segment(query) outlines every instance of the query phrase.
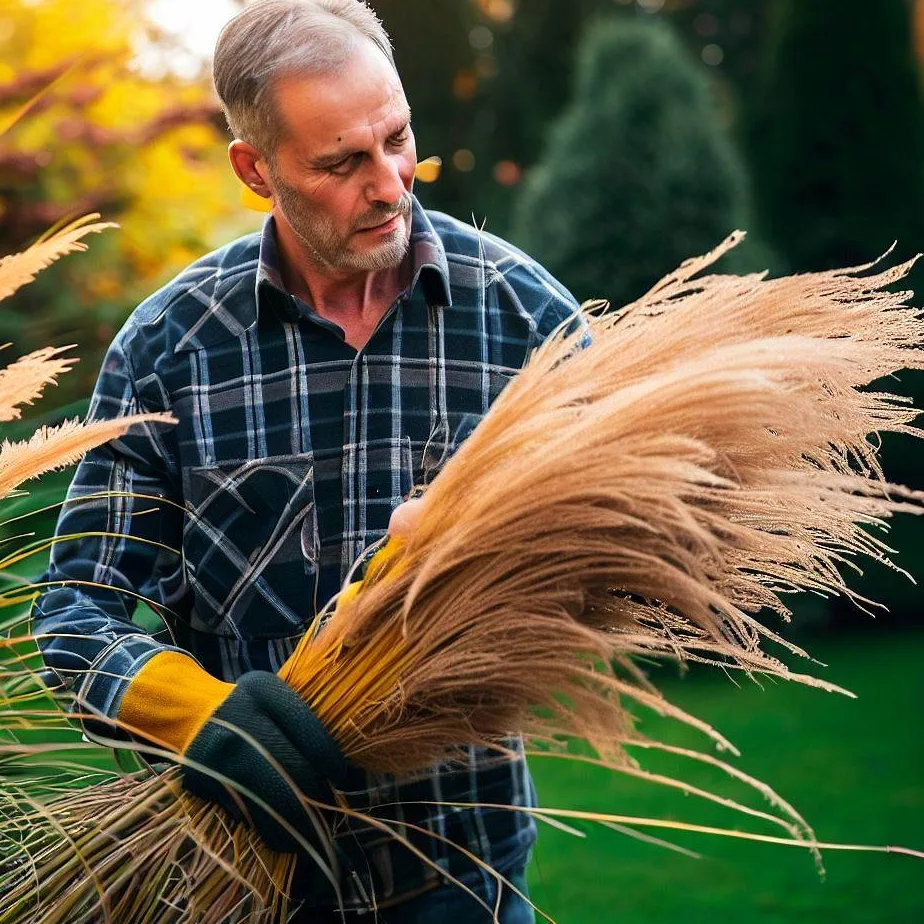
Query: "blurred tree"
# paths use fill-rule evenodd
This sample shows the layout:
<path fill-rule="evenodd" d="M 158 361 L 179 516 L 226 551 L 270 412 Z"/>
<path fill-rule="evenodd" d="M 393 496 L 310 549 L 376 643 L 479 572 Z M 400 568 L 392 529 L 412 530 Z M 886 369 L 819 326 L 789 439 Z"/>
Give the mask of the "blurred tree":
<path fill-rule="evenodd" d="M 919 73 L 914 51 L 911 12 L 908 0 L 844 0 L 836 5 L 790 0 L 776 0 L 766 76 L 758 99 L 750 145 L 758 199 L 767 233 L 798 269 L 814 269 L 864 262 L 883 252 L 897 238 L 904 253 L 924 247 L 924 114 Z"/>
<path fill-rule="evenodd" d="M 460 181 L 453 163 L 448 163 L 445 181 L 431 191 L 435 202 L 456 208 L 462 215 L 473 209 L 478 216 L 487 216 L 488 228 L 504 235 L 511 232 L 511 216 L 523 172 L 534 165 L 541 154 L 549 127 L 565 105 L 573 82 L 575 53 L 580 37 L 596 16 L 618 13 L 645 21 L 666 17 L 677 26 L 691 52 L 709 67 L 724 122 L 736 130 L 740 108 L 746 105 L 756 70 L 765 9 L 771 0 L 667 0 L 663 3 L 634 0 L 532 0 L 528 3 L 515 0 L 471 0 L 482 12 L 483 24 L 470 34 L 477 46 L 476 59 L 477 91 L 460 126 L 464 134 L 462 146 L 474 156 L 464 158 L 465 177 Z M 622 63 L 614 59 L 609 66 L 620 69 Z"/>
<path fill-rule="evenodd" d="M 734 95 L 745 101 L 749 99 L 759 75 L 767 15 L 773 0 L 674 0 L 665 6 L 666 13 L 683 33 L 691 49 L 720 77 L 733 89 Z"/>
<path fill-rule="evenodd" d="M 599 295 L 618 305 L 634 299 L 688 256 L 709 250 L 733 228 L 748 226 L 747 183 L 742 165 L 718 121 L 708 77 L 690 58 L 671 28 L 663 22 L 617 18 L 595 22 L 580 48 L 574 97 L 552 130 L 543 160 L 527 180 L 516 214 L 514 240 L 543 263 L 582 299 Z M 743 252 L 731 254 L 732 269 L 741 267 L 748 256 Z"/>
<path fill-rule="evenodd" d="M 614 0 L 574 0 L 566 4 L 557 0 L 532 0 L 517 6 L 515 16 L 496 25 L 498 70 L 491 97 L 496 117 L 494 137 L 498 154 L 526 166 L 536 163 L 543 147 L 548 126 L 567 103 L 576 50 L 587 23 L 591 17 L 612 8 Z"/>
<path fill-rule="evenodd" d="M 555 0 L 534 0 L 509 4 L 493 10 L 489 0 L 481 4 L 492 36 L 493 71 L 485 81 L 479 104 L 479 124 L 482 130 L 471 143 L 477 157 L 477 174 L 480 179 L 478 205 L 481 214 L 487 216 L 487 229 L 503 235 L 510 234 L 512 216 L 522 172 L 536 163 L 541 155 L 549 127 L 567 102 L 578 42 L 590 17 L 613 7 L 613 0 L 572 0 L 568 4 Z"/>
<path fill-rule="evenodd" d="M 21 350 L 48 343 L 76 342 L 84 363 L 68 385 L 68 393 L 86 393 L 95 376 L 99 355 L 133 305 L 189 261 L 255 218 L 239 209 L 236 183 L 226 165 L 223 123 L 205 77 L 189 81 L 167 70 L 148 71 L 139 62 L 139 50 L 161 47 L 161 60 L 170 60 L 165 40 L 145 21 L 143 0 L 5 0 L 0 26 L 0 124 L 6 122 L 38 94 L 25 117 L 0 138 L 0 252 L 13 252 L 60 220 L 96 210 L 121 224 L 123 230 L 101 237 L 90 260 L 60 263 L 10 300 L 0 321 L 0 341 L 13 340 Z"/>
<path fill-rule="evenodd" d="M 899 257 L 924 249 L 924 119 L 919 66 L 913 40 L 913 5 L 906 0 L 843 0 L 837 5 L 790 0 L 775 0 L 764 73 L 750 133 L 750 153 L 764 229 L 797 269 L 807 270 L 864 263 L 878 256 L 897 239 Z M 920 589 L 881 568 L 871 568 L 857 590 L 893 610 L 892 618 L 919 619 Z M 888 479 L 924 487 L 921 449 L 904 437 L 888 436 L 883 443 L 883 464 Z M 924 523 L 909 518 L 897 520 L 889 544 L 903 552 L 896 561 L 921 578 Z M 918 407 L 924 407 L 924 376 L 905 372 L 889 385 L 913 396 Z M 857 619 L 849 607 L 833 602 L 839 626 Z M 920 293 L 924 276 L 919 268 L 910 281 Z"/>

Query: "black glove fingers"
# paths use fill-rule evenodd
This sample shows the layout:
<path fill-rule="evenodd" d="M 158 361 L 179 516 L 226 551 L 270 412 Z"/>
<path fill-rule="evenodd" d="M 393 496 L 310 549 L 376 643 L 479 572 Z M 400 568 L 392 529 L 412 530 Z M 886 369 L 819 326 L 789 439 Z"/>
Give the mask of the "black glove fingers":
<path fill-rule="evenodd" d="M 296 827 L 303 812 L 299 799 L 281 776 L 253 748 L 240 734 L 237 722 L 232 729 L 210 722 L 187 752 L 187 757 L 203 768 L 184 765 L 182 773 L 185 788 L 195 795 L 221 806 L 237 821 L 248 821 L 273 849 L 289 853 L 296 849 L 295 841 L 278 820 L 249 797 L 248 792 L 265 802 Z M 234 781 L 227 784 L 210 773 L 210 769 Z"/>
<path fill-rule="evenodd" d="M 264 732 L 264 746 L 271 759 L 264 758 L 267 777 L 279 783 L 277 796 L 287 802 L 294 802 L 301 806 L 297 793 L 324 805 L 331 805 L 333 801 L 333 791 L 330 784 L 321 774 L 310 759 L 310 752 L 302 749 L 297 741 L 298 727 L 280 726 L 275 723 L 275 716 L 264 709 L 265 703 L 257 702 L 255 708 L 265 716 L 265 728 L 272 728 L 272 735 Z"/>
<path fill-rule="evenodd" d="M 296 752 L 304 765 L 312 767 L 315 775 L 326 779 L 335 785 L 342 781 L 348 769 L 347 761 L 331 735 L 299 695 L 275 674 L 260 672 L 251 672 L 239 681 L 263 713 Z M 296 766 L 298 761 L 292 761 L 292 767 Z"/>
<path fill-rule="evenodd" d="M 331 737 L 298 695 L 274 674 L 254 672 L 246 675 L 196 736 L 186 753 L 188 758 L 231 779 L 266 804 L 310 842 L 318 843 L 317 818 L 302 802 L 300 794 L 323 804 L 333 804 L 333 793 L 325 771 L 344 775 L 347 763 Z M 301 846 L 274 815 L 238 788 L 227 786 L 203 770 L 187 766 L 183 768 L 184 785 L 192 793 L 222 806 L 236 819 L 247 818 L 269 847 L 279 852 L 296 852 Z"/>

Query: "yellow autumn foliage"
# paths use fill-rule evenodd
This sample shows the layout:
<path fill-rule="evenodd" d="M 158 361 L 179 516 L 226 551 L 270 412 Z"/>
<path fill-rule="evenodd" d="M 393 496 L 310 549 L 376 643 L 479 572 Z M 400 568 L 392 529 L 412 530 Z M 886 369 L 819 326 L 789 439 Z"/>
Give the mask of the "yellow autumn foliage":
<path fill-rule="evenodd" d="M 181 57 L 148 18 L 148 0 L 5 0 L 0 13 L 0 127 L 16 121 L 0 138 L 0 252 L 13 252 L 57 222 L 93 211 L 119 223 L 123 232 L 100 244 L 98 258 L 57 267 L 8 303 L 0 325 L 0 341 L 13 340 L 25 348 L 61 341 L 77 342 L 86 360 L 74 386 L 85 391 L 99 353 L 134 305 L 190 261 L 230 238 L 259 226 L 260 217 L 240 207 L 238 184 L 226 162 L 224 124 L 209 81 L 207 61 L 196 78 L 172 72 L 168 63 Z M 152 53 L 165 66 L 151 68 Z"/>

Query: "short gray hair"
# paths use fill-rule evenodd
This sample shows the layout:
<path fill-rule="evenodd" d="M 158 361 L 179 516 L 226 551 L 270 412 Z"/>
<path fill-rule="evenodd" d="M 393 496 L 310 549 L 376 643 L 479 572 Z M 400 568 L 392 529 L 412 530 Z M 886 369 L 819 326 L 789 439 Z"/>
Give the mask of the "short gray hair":
<path fill-rule="evenodd" d="M 280 77 L 301 74 L 321 75 L 330 73 L 350 59 L 360 41 L 367 39 L 382 51 L 394 67 L 394 60 L 390 39 L 377 15 L 363 0 L 257 0 L 227 23 L 217 40 L 213 65 L 214 83 L 230 129 L 234 136 L 252 144 L 272 163 L 282 127 L 272 94 L 273 85 Z"/>

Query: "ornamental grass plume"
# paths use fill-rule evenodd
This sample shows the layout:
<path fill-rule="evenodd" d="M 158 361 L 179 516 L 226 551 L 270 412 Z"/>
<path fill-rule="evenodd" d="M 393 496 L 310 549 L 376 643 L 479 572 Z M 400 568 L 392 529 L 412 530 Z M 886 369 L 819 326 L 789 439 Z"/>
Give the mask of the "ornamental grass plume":
<path fill-rule="evenodd" d="M 69 419 L 54 427 L 42 427 L 27 440 L 0 443 L 0 501 L 7 499 L 23 483 L 42 474 L 74 463 L 87 451 L 121 435 L 134 425 L 173 421 L 168 414 L 140 414 L 113 421 L 82 422 Z M 5 747 L 12 738 L 18 748 L 24 741 L 46 738 L 61 722 L 37 711 L 24 717 L 11 707 L 35 699 L 37 686 L 29 683 L 33 670 L 16 639 L 0 639 L 3 668 L 0 672 L 0 709 L 3 713 L 0 729 L 0 753 L 4 761 L 9 755 Z M 23 252 L 0 258 L 0 302 L 34 279 L 38 272 L 66 254 L 87 250 L 81 238 L 116 226 L 99 220 L 96 213 L 51 230 Z M 43 348 L 24 356 L 0 370 L 0 422 L 19 420 L 24 406 L 31 405 L 63 373 L 69 370 L 76 360 L 63 355 L 69 348 Z M 29 553 L 19 549 L 0 557 L 0 573 L 13 581 L 13 591 L 0 594 L 0 607 L 12 606 L 34 596 L 11 577 L 7 569 Z M 14 783 L 4 779 L 0 808 L 4 816 L 9 803 L 31 798 Z M 12 829 L 3 826 L 0 857 L 6 856 Z M 55 790 L 55 778 L 47 775 L 42 778 Z M 5 888 L 0 885 L 0 906 L 5 906 Z M 23 697 L 23 679 L 32 690 Z M 56 774 L 60 778 L 63 768 L 57 767 Z M 38 752 L 47 745 L 34 745 Z"/>
<path fill-rule="evenodd" d="M 4 499 L 20 484 L 41 474 L 72 464 L 90 449 L 117 437 L 134 424 L 172 421 L 169 415 L 149 415 L 126 417 L 118 421 L 100 421 L 89 423 L 66 421 L 57 427 L 43 427 L 26 442 L 3 442 L 0 446 L 0 500 Z M 23 252 L 0 258 L 0 302 L 34 279 L 37 273 L 65 255 L 86 250 L 82 237 L 117 226 L 111 223 L 97 221 L 99 214 L 92 214 L 76 220 L 46 234 Z M 31 404 L 42 395 L 44 389 L 70 368 L 76 360 L 61 356 L 68 348 L 43 348 L 17 360 L 0 371 L 0 423 L 20 419 L 22 406 Z"/>
<path fill-rule="evenodd" d="M 905 277 L 911 263 L 864 277 L 869 267 L 777 279 L 699 275 L 741 239 L 736 234 L 708 256 L 690 261 L 621 313 L 587 313 L 591 343 L 580 346 L 585 333 L 564 331 L 539 348 L 425 493 L 416 525 L 403 548 L 321 632 L 306 637 L 282 674 L 320 713 L 354 759 L 402 773 L 444 757 L 446 741 L 492 741 L 513 728 L 544 740 L 576 734 L 613 762 L 631 733 L 622 697 L 667 709 L 629 660 L 629 655 L 657 653 L 827 686 L 790 669 L 760 648 L 762 639 L 787 644 L 755 617 L 763 609 L 790 617 L 781 595 L 800 590 L 852 595 L 837 568 L 862 555 L 886 562 L 888 548 L 868 530 L 900 510 L 919 512 L 924 496 L 884 482 L 870 435 L 886 431 L 910 433 L 917 411 L 902 398 L 860 388 L 901 368 L 924 368 L 924 322 L 890 286 Z"/>
<path fill-rule="evenodd" d="M 606 766 L 695 793 L 784 828 L 784 842 L 817 849 L 814 835 L 795 810 L 753 779 L 774 810 L 764 812 L 643 771 L 626 756 L 626 746 L 653 746 L 634 727 L 626 702 L 633 701 L 700 729 L 722 748 L 734 750 L 719 733 L 670 705 L 637 667 L 636 656 L 692 660 L 837 690 L 789 667 L 761 647 L 771 641 L 802 655 L 757 618 L 767 610 L 789 619 L 785 595 L 803 590 L 856 597 L 839 572 L 865 557 L 888 563 L 889 548 L 875 534 L 897 511 L 920 512 L 924 495 L 884 481 L 872 435 L 887 431 L 921 435 L 912 425 L 916 412 L 904 398 L 871 389 L 871 383 L 902 368 L 924 368 L 924 320 L 896 287 L 913 263 L 882 270 L 869 266 L 789 277 L 703 275 L 741 236 L 735 234 L 710 254 L 687 262 L 638 301 L 614 313 L 586 306 L 586 329 L 562 329 L 538 349 L 419 500 L 414 529 L 384 544 L 359 585 L 344 591 L 334 612 L 321 615 L 279 674 L 303 696 L 352 762 L 371 771 L 404 774 L 453 758 L 462 743 L 482 743 L 502 750 L 505 735 L 521 733 L 546 752 L 576 738 L 587 740 Z M 284 921 L 294 861 L 268 852 L 250 832 L 180 791 L 178 770 L 135 775 L 56 799 L 53 779 L 38 799 L 21 787 L 5 799 L 8 865 L 0 880 L 7 897 L 0 923 Z M 35 780 L 55 766 L 27 743 L 0 746 L 19 771 Z M 335 882 L 335 856 L 303 843 Z M 542 809 L 514 809 L 548 819 L 584 814 Z M 402 841 L 397 825 L 365 815 L 365 820 Z M 709 754 L 684 753 L 722 766 L 740 779 L 743 774 Z M 344 802 L 324 809 L 356 815 Z"/>

